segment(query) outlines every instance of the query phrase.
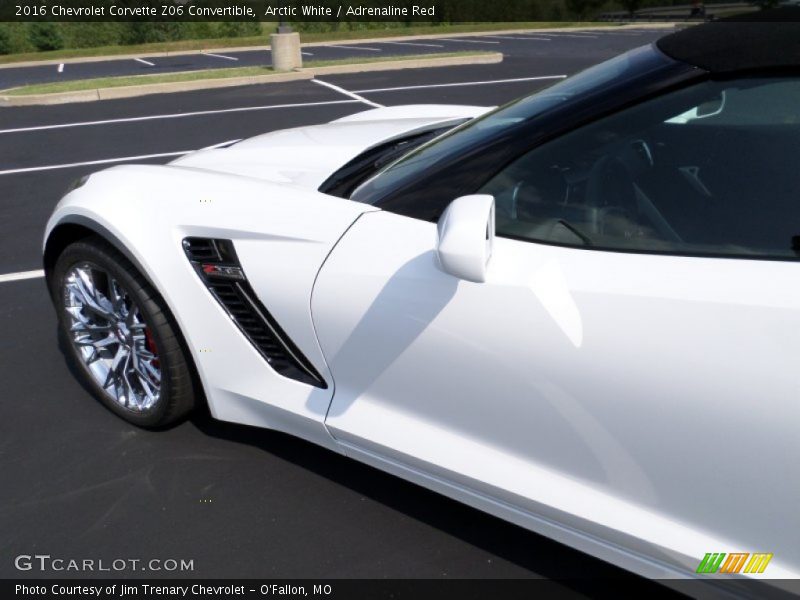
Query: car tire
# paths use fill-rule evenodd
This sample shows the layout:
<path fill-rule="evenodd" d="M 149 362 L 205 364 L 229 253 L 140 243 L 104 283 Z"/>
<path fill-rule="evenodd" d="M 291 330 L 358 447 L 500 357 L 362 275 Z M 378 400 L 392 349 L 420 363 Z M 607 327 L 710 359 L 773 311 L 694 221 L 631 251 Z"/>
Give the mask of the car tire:
<path fill-rule="evenodd" d="M 58 314 L 59 333 L 65 343 L 65 351 L 95 396 L 109 409 L 130 423 L 147 428 L 161 428 L 175 423 L 186 417 L 195 405 L 195 384 L 190 360 L 178 328 L 163 299 L 127 258 L 99 237 L 89 237 L 68 245 L 60 255 L 49 278 L 50 291 Z"/>

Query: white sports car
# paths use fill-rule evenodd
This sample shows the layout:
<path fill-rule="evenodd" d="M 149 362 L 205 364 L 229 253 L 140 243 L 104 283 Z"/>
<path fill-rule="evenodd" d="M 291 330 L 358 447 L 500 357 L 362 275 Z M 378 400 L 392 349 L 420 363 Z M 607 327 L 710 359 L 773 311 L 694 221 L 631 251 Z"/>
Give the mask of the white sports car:
<path fill-rule="evenodd" d="M 432 489 L 650 578 L 800 577 L 800 477 L 800 265 L 800 27 L 793 25 L 719 23 L 680 31 L 496 110 L 476 107 L 421 105 L 368 110 L 330 123 L 277 132 L 190 154 L 164 166 L 117 166 L 77 181 L 55 210 L 47 226 L 44 250 L 46 274 L 71 357 L 104 404 L 129 422 L 151 428 L 174 423 L 203 401 L 215 418 L 288 432 Z"/>

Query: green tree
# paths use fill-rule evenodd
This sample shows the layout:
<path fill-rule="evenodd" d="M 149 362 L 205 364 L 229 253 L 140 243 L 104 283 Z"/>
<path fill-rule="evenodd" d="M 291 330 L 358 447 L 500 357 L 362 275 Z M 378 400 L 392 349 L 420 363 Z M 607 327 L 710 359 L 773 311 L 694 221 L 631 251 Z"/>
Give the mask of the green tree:
<path fill-rule="evenodd" d="M 636 13 L 636 11 L 643 5 L 643 0 L 620 0 L 621 4 L 626 11 L 632 16 Z"/>
<path fill-rule="evenodd" d="M 604 0 L 566 0 L 566 6 L 570 13 L 579 20 L 583 20 L 588 17 L 604 3 Z"/>

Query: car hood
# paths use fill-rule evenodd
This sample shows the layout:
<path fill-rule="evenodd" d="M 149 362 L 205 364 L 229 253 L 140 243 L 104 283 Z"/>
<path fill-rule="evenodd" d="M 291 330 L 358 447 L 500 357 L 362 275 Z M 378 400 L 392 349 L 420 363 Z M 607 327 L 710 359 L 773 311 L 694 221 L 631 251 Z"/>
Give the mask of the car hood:
<path fill-rule="evenodd" d="M 336 170 L 367 149 L 384 142 L 451 121 L 480 116 L 493 107 L 484 107 L 453 105 L 410 105 L 379 108 L 358 113 L 324 124 L 276 131 L 232 143 L 226 143 L 187 154 L 169 163 L 174 166 L 226 173 L 308 188 L 316 189 Z"/>

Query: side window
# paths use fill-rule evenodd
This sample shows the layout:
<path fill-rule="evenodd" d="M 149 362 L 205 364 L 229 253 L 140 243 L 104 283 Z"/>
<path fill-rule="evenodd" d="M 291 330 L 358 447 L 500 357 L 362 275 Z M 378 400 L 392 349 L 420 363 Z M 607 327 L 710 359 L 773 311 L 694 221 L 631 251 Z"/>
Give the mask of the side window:
<path fill-rule="evenodd" d="M 800 76 L 703 83 L 656 98 L 576 130 L 529 152 L 499 172 L 479 191 L 494 195 L 497 206 L 497 235 L 534 241 L 614 250 L 782 258 L 800 258 Z"/>

